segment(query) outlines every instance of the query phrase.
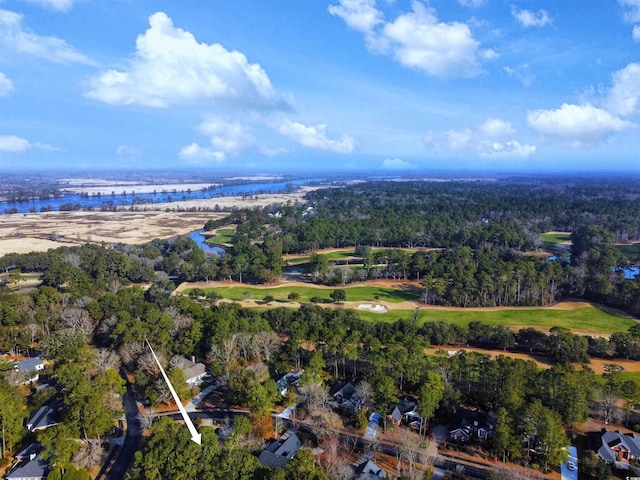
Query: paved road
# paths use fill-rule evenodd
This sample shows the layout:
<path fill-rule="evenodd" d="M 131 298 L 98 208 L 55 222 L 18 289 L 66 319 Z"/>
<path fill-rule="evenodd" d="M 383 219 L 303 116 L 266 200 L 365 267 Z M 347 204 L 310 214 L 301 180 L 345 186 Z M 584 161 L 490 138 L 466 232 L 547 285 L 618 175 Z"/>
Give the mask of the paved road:
<path fill-rule="evenodd" d="M 135 453 L 140 447 L 142 435 L 142 430 L 139 419 L 139 410 L 130 384 L 127 380 L 127 390 L 123 397 L 123 403 L 127 424 L 127 428 L 125 440 L 121 448 L 118 456 L 106 474 L 105 480 L 123 480 L 126 473 L 133 463 Z"/>

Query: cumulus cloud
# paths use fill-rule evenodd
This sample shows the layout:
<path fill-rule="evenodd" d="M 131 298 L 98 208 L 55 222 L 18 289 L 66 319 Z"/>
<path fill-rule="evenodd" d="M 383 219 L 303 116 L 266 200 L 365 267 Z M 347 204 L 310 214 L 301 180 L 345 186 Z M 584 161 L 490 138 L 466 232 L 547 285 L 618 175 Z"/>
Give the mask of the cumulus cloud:
<path fill-rule="evenodd" d="M 337 153 L 351 153 L 354 149 L 354 140 L 349 136 L 344 134 L 338 139 L 330 139 L 326 131 L 326 125 L 322 124 L 312 126 L 308 126 L 298 122 L 294 122 L 288 119 L 283 119 L 277 126 L 277 130 L 282 134 L 296 141 L 302 145 L 311 149 L 331 151 Z"/>
<path fill-rule="evenodd" d="M 105 71 L 92 80 L 88 96 L 110 104 L 128 105 L 136 104 L 154 107 L 163 107 L 174 104 L 189 103 L 204 99 L 251 108 L 282 108 L 285 104 L 272 87 L 269 77 L 259 64 L 249 62 L 242 52 L 228 50 L 218 43 L 211 44 L 199 43 L 191 33 L 174 26 L 172 20 L 162 11 L 149 16 L 149 29 L 136 39 L 136 51 L 125 69 Z"/>
<path fill-rule="evenodd" d="M 574 146 L 591 146 L 603 142 L 612 135 L 631 128 L 633 124 L 620 118 L 605 110 L 588 104 L 581 105 L 569 104 L 564 103 L 560 108 L 553 110 L 545 110 L 541 109 L 527 112 L 527 121 L 529 126 L 545 136 L 554 137 L 567 142 Z"/>
<path fill-rule="evenodd" d="M 212 160 L 217 162 L 221 162 L 227 159 L 230 155 L 239 153 L 252 147 L 255 141 L 254 137 L 248 128 L 238 122 L 228 122 L 220 118 L 214 117 L 210 117 L 200 124 L 197 131 L 209 137 L 209 146 L 201 146 L 195 142 L 182 148 L 179 153 L 179 157 L 185 160 L 192 161 L 203 161 Z"/>
<path fill-rule="evenodd" d="M 605 103 L 606 108 L 613 113 L 622 116 L 628 116 L 640 114 L 640 63 L 631 63 L 624 68 L 612 74 L 612 86 L 609 91 Z"/>
<path fill-rule="evenodd" d="M 486 2 L 485 0 L 458 0 L 459 4 L 467 8 L 478 8 L 484 6 Z"/>
<path fill-rule="evenodd" d="M 618 0 L 619 5 L 623 8 L 624 12 L 624 17 L 627 22 L 633 23 L 640 22 L 640 0 Z"/>
<path fill-rule="evenodd" d="M 525 28 L 536 27 L 542 27 L 551 23 L 551 18 L 547 11 L 541 9 L 536 12 L 524 9 L 519 9 L 513 4 L 511 11 L 512 16 Z"/>
<path fill-rule="evenodd" d="M 13 89 L 13 84 L 11 81 L 4 73 L 0 72 L 0 97 L 8 95 Z"/>
<path fill-rule="evenodd" d="M 411 163 L 405 161 L 398 158 L 388 158 L 383 161 L 381 166 L 383 169 L 396 170 L 403 170 L 415 168 Z"/>
<path fill-rule="evenodd" d="M 443 22 L 438 19 L 435 9 L 413 0 L 411 11 L 400 15 L 393 21 L 385 21 L 381 12 L 377 10 L 373 0 L 339 0 L 339 5 L 329 6 L 329 12 L 345 21 L 350 28 L 364 33 L 367 45 L 371 51 L 387 55 L 407 67 L 416 68 L 436 77 L 472 77 L 481 73 L 480 61 L 494 58 L 498 55 L 492 50 L 484 50 L 480 48 L 480 43 L 474 39 L 467 24 L 459 22 Z"/>
<path fill-rule="evenodd" d="M 178 154 L 181 159 L 194 163 L 200 163 L 212 160 L 218 162 L 223 162 L 226 158 L 225 152 L 216 151 L 215 149 L 201 146 L 196 143 L 193 143 L 182 148 Z"/>
<path fill-rule="evenodd" d="M 62 12 L 66 12 L 70 10 L 77 1 L 78 0 L 25 0 L 27 3 L 36 4 L 44 7 L 48 9 L 57 11 Z"/>
<path fill-rule="evenodd" d="M 51 36 L 42 36 L 38 35 L 26 27 L 23 23 L 23 15 L 8 10 L 0 9 L 0 45 L 7 49 L 7 52 L 13 52 L 19 54 L 31 55 L 49 60 L 58 63 L 76 63 L 95 64 L 92 60 L 76 51 L 63 40 L 59 38 Z"/>
<path fill-rule="evenodd" d="M 60 151 L 60 149 L 51 145 L 38 142 L 32 143 L 21 137 L 14 135 L 0 135 L 0 151 L 18 153 L 27 151 L 33 148 L 50 151 Z"/>
<path fill-rule="evenodd" d="M 425 137 L 425 144 L 428 149 L 438 151 L 442 150 L 453 153 L 471 153 L 483 157 L 513 157 L 526 158 L 536 152 L 536 146 L 524 144 L 515 139 L 516 131 L 510 122 L 501 119 L 487 118 L 484 122 L 473 127 L 459 130 L 452 129 L 439 134 L 429 131 Z"/>

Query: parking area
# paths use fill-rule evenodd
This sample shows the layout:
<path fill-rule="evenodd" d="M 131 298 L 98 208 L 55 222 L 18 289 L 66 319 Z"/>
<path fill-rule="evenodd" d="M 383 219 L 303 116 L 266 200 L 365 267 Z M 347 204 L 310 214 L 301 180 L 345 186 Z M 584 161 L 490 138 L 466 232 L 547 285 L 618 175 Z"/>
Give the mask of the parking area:
<path fill-rule="evenodd" d="M 577 450 L 575 446 L 569 446 L 568 449 L 569 456 L 566 462 L 561 463 L 561 470 L 562 480 L 578 480 L 578 461 Z"/>

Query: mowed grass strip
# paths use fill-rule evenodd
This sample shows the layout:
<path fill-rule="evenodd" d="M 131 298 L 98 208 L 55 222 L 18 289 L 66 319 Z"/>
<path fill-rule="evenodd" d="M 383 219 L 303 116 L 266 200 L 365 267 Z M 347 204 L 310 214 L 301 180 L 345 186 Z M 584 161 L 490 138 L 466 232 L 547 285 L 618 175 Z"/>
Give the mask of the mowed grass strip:
<path fill-rule="evenodd" d="M 227 244 L 231 243 L 236 231 L 235 228 L 227 228 L 223 229 L 218 229 L 215 235 L 206 239 L 206 243 L 217 244 Z"/>
<path fill-rule="evenodd" d="M 616 332 L 625 332 L 632 326 L 636 324 L 635 320 L 607 313 L 595 307 L 587 306 L 569 310 L 558 310 L 542 308 L 530 308 L 478 311 L 459 309 L 452 310 L 420 308 L 417 319 L 419 325 L 429 322 L 438 321 L 463 327 L 467 327 L 471 322 L 477 321 L 490 325 L 500 325 L 517 329 L 529 327 L 546 330 L 555 327 L 563 327 L 575 332 L 591 332 L 595 334 L 610 334 Z M 385 313 L 378 313 L 359 311 L 361 318 L 371 321 L 378 321 L 391 322 L 401 319 L 412 320 L 414 314 L 414 310 L 392 310 Z"/>
<path fill-rule="evenodd" d="M 268 295 L 272 296 L 276 302 L 288 302 L 289 293 L 296 292 L 299 296 L 299 302 L 309 302 L 312 297 L 317 297 L 330 301 L 330 293 L 336 289 L 344 289 L 347 301 L 360 301 L 373 302 L 377 295 L 379 300 L 392 303 L 407 301 L 417 301 L 421 293 L 420 289 L 409 289 L 405 290 L 372 286 L 364 286 L 325 288 L 293 286 L 272 287 L 266 288 L 244 286 L 242 287 L 215 287 L 214 290 L 223 298 L 238 301 L 248 299 L 260 300 Z M 213 290 L 204 287 L 203 291 Z M 186 295 L 190 290 L 185 290 Z"/>
<path fill-rule="evenodd" d="M 328 260 L 344 260 L 354 256 L 355 251 L 352 247 L 351 249 L 339 250 L 333 251 L 326 254 L 318 253 L 326 256 Z M 288 258 L 287 261 L 289 265 L 297 265 L 307 263 L 309 264 L 310 256 L 305 256 Z"/>
<path fill-rule="evenodd" d="M 640 243 L 633 243 L 635 244 L 621 245 L 616 245 L 616 248 L 622 252 L 628 259 L 634 262 L 640 262 Z"/>
<path fill-rule="evenodd" d="M 569 232 L 549 232 L 540 234 L 540 238 L 542 242 L 547 243 L 559 243 L 571 241 L 570 234 Z"/>

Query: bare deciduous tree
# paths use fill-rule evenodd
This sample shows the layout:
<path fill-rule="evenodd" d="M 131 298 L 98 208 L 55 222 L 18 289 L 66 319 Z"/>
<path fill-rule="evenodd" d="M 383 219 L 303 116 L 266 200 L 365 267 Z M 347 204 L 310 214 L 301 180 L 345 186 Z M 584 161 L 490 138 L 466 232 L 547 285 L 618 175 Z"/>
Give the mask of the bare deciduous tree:
<path fill-rule="evenodd" d="M 117 370 L 119 363 L 119 359 L 117 355 L 112 351 L 105 348 L 101 348 L 96 350 L 94 362 L 98 374 L 101 375 L 108 369 L 112 369 Z"/>
<path fill-rule="evenodd" d="M 263 361 L 268 362 L 273 354 L 279 350 L 283 340 L 274 332 L 260 331 L 253 336 L 253 342 L 257 351 L 258 355 Z"/>

